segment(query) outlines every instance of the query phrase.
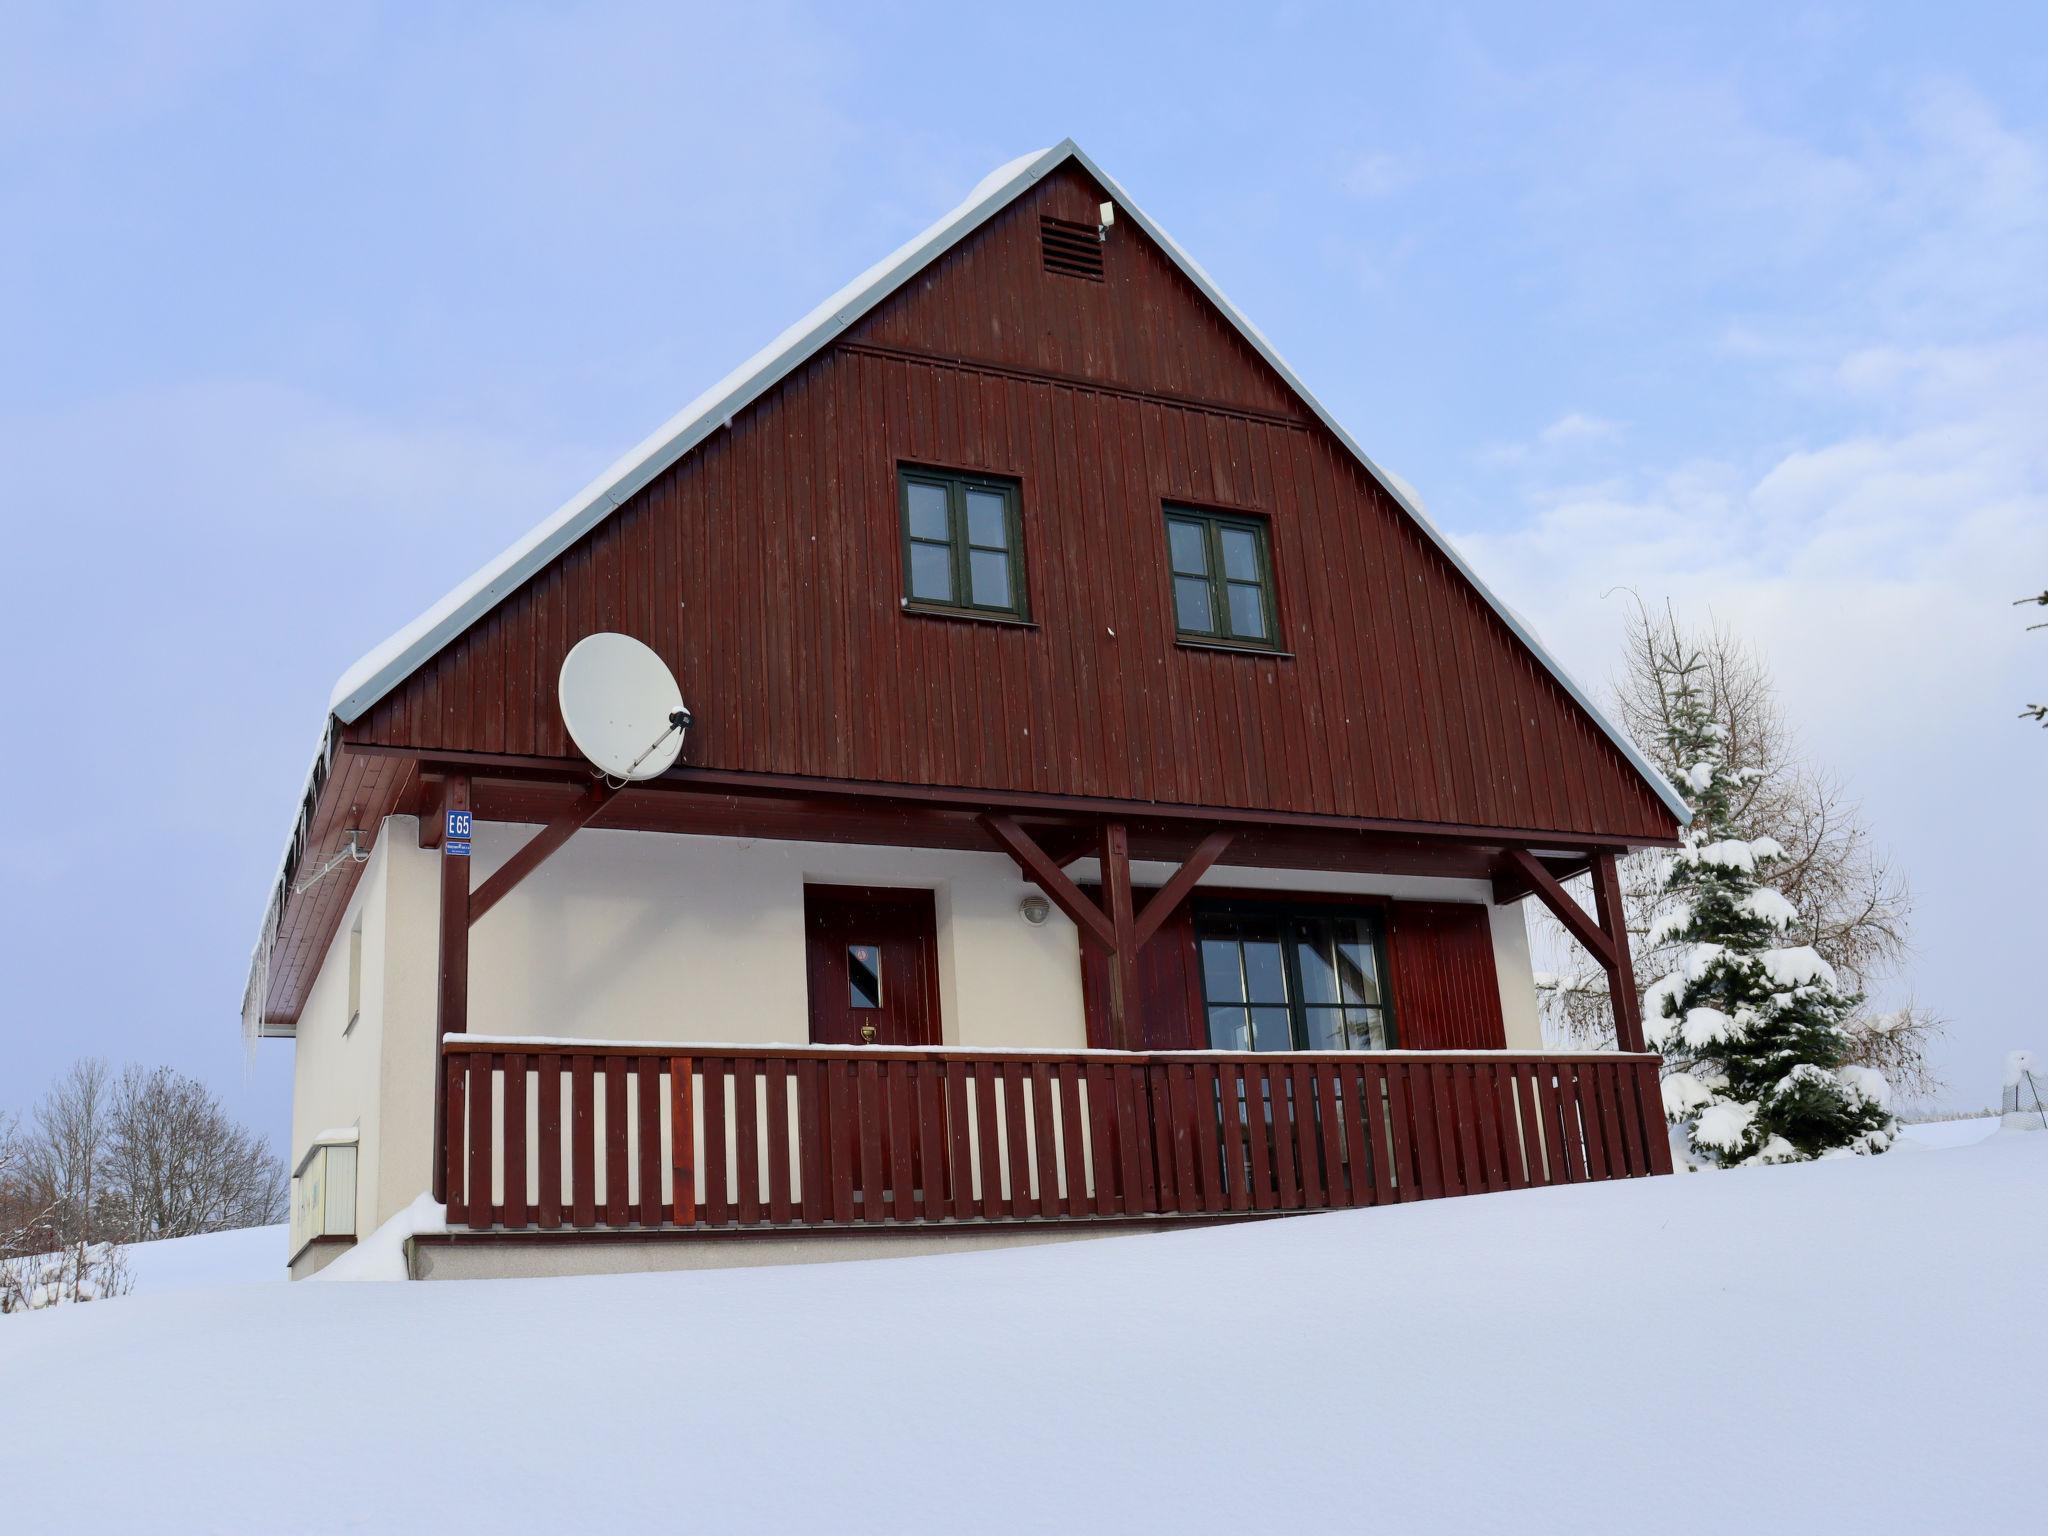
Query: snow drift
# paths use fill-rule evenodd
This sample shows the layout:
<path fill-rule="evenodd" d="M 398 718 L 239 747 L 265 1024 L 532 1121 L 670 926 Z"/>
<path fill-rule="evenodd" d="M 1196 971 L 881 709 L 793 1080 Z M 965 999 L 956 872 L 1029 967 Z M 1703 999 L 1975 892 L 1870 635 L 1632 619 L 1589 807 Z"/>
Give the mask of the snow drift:
<path fill-rule="evenodd" d="M 1847 1531 L 2003 1529 L 2026 1522 L 2048 1410 L 2035 1369 L 2048 1250 L 2048 1137 L 2002 1135 L 1956 1150 L 1504 1194 L 1051 1248 L 785 1269 L 550 1281 L 233 1287 L 152 1295 L 0 1321 L 0 1484 L 11 1528 L 188 1531 L 930 1530 Z"/>

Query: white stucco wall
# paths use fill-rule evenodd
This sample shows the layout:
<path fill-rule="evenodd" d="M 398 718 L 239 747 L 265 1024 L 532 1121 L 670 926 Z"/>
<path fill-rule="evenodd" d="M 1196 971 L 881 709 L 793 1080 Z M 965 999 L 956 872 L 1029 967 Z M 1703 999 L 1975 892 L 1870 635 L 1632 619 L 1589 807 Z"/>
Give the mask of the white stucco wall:
<path fill-rule="evenodd" d="M 1076 930 L 1056 911 L 1041 928 L 1023 921 L 1018 905 L 1034 891 L 1004 854 L 614 832 L 590 828 L 578 835 L 471 930 L 470 1027 L 474 1032 L 660 1041 L 801 1042 L 808 1037 L 803 911 L 806 883 L 893 885 L 933 890 L 945 1043 L 1076 1048 L 1086 1044 Z M 385 827 L 300 1020 L 294 1094 L 293 1163 L 322 1129 L 354 1125 L 361 1135 L 358 1230 L 366 1234 L 430 1183 L 440 854 L 418 848 L 416 822 L 394 817 Z M 1207 886 L 1383 895 L 1416 900 L 1491 902 L 1485 882 L 1218 866 L 1203 881 Z M 1490 914 L 1509 1047 L 1540 1049 L 1527 939 L 1519 906 Z M 471 881 L 480 886 L 536 829 L 484 823 L 476 831 Z M 360 912 L 364 931 L 361 1018 L 344 1038 L 349 932 Z M 1134 881 L 1155 886 L 1171 874 L 1169 866 L 1136 864 Z M 1071 871 L 1084 882 L 1096 877 L 1086 861 Z"/>

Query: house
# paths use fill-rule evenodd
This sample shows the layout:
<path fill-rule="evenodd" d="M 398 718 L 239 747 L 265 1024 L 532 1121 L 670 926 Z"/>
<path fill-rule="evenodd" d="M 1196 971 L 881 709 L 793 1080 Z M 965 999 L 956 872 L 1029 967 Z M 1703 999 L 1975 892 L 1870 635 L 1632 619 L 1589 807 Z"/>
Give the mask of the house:
<path fill-rule="evenodd" d="M 340 680 L 253 959 L 245 1025 L 295 1042 L 296 1275 L 433 1191 L 449 1230 L 412 1242 L 413 1274 L 460 1275 L 789 1260 L 1058 1236 L 1669 1171 L 1656 1074 L 1629 986 L 1613 987 L 1618 1052 L 1558 1055 L 1542 1048 L 1521 902 L 1543 901 L 1616 978 L 1630 973 L 1614 861 L 1629 849 L 1675 844 L 1686 806 L 1194 263 L 1071 141 L 999 168 L 943 220 L 824 303 Z M 694 717 L 676 767 L 624 787 L 595 773 L 566 735 L 556 684 L 568 648 L 597 631 L 636 637 L 668 664 Z M 1599 908 L 1588 915 L 1559 884 L 1590 871 Z"/>

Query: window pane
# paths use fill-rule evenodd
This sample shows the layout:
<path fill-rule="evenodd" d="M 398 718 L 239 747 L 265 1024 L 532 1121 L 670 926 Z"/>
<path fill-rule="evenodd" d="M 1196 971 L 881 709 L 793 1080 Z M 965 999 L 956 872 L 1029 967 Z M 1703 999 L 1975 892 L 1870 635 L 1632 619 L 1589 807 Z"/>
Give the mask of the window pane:
<path fill-rule="evenodd" d="M 1301 918 L 1292 925 L 1303 1003 L 1313 1006 L 1339 1003 L 1337 968 L 1334 955 L 1335 943 L 1329 924 L 1319 920 Z"/>
<path fill-rule="evenodd" d="M 879 1009 L 882 1003 L 880 959 L 878 946 L 869 945 L 849 945 L 847 951 L 849 986 L 849 1007 L 856 1009 Z"/>
<path fill-rule="evenodd" d="M 998 494 L 980 489 L 969 489 L 966 494 L 969 541 L 971 545 L 1000 549 L 1008 549 L 1008 524 L 1006 498 Z"/>
<path fill-rule="evenodd" d="M 1209 583 L 1204 579 L 1177 576 L 1175 583 L 1175 593 L 1177 624 L 1182 631 L 1212 635 L 1215 631 Z"/>
<path fill-rule="evenodd" d="M 1246 1010 L 1240 1007 L 1213 1007 L 1208 1010 L 1210 1048 L 1215 1050 L 1244 1051 L 1252 1048 L 1251 1039 Z"/>
<path fill-rule="evenodd" d="M 1284 1051 L 1293 1049 L 1293 1043 L 1289 1010 L 1284 1007 L 1251 1008 L 1252 1024 L 1252 1049 L 1259 1051 Z"/>
<path fill-rule="evenodd" d="M 1218 530 L 1223 559 L 1224 573 L 1229 579 L 1253 582 L 1260 581 L 1255 535 L 1249 530 L 1222 525 Z"/>
<path fill-rule="evenodd" d="M 1200 576 L 1207 574 L 1208 566 L 1205 530 L 1200 524 L 1172 519 L 1168 524 L 1172 567 L 1174 573 Z"/>
<path fill-rule="evenodd" d="M 1252 1002 L 1285 1005 L 1289 999 L 1280 939 L 1276 934 L 1271 937 L 1245 938 L 1242 943 L 1247 999 Z"/>
<path fill-rule="evenodd" d="M 1201 953 L 1205 997 L 1212 1002 L 1241 1001 L 1243 997 L 1239 947 L 1233 937 L 1204 937 L 1201 943 Z"/>
<path fill-rule="evenodd" d="M 910 547 L 911 561 L 911 594 L 914 599 L 943 602 L 953 602 L 950 548 L 943 544 L 913 542 Z"/>
<path fill-rule="evenodd" d="M 1312 1007 L 1305 1011 L 1307 1048 L 1311 1050 L 1341 1050 L 1351 1048 L 1346 1042 L 1343 1011 L 1333 1007 Z"/>
<path fill-rule="evenodd" d="M 950 536 L 946 491 L 943 487 L 917 482 L 909 482 L 906 487 L 909 533 L 912 538 L 946 541 Z"/>
<path fill-rule="evenodd" d="M 1002 553 L 975 549 L 970 552 L 970 587 L 973 601 L 976 605 L 1006 608 L 1012 606 L 1009 557 Z"/>
<path fill-rule="evenodd" d="M 1343 931 L 1336 948 L 1337 972 L 1342 989 L 1341 1000 L 1346 1003 L 1377 1006 L 1382 1003 L 1375 951 L 1369 934 L 1362 923 L 1353 922 L 1342 925 Z"/>
<path fill-rule="evenodd" d="M 1238 637 L 1267 639 L 1263 594 L 1259 586 L 1232 582 L 1228 586 L 1231 632 Z"/>

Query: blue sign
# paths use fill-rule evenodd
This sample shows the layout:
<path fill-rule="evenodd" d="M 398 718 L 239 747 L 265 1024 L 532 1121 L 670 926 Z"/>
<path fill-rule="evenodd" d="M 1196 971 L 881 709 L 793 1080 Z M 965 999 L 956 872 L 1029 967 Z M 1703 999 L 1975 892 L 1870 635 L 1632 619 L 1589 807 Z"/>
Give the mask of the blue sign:
<path fill-rule="evenodd" d="M 472 836 L 473 816 L 469 810 L 447 810 L 446 815 L 445 836 L 451 839 L 468 839 Z"/>
<path fill-rule="evenodd" d="M 471 857 L 471 841 L 466 838 L 450 838 L 445 840 L 444 849 L 446 855 L 453 857 Z"/>

